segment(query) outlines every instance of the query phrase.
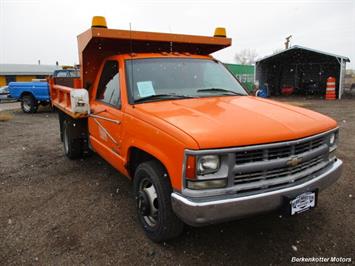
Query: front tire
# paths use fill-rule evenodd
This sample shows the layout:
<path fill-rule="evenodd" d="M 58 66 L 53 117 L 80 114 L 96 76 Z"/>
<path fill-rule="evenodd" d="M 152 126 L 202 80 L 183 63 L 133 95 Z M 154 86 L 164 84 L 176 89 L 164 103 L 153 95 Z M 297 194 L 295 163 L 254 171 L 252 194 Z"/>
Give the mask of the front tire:
<path fill-rule="evenodd" d="M 171 196 L 172 190 L 169 178 L 165 170 L 159 162 L 155 161 L 148 161 L 140 164 L 136 169 L 133 184 L 139 222 L 140 222 L 147 236 L 154 242 L 161 242 L 176 237 L 182 233 L 183 228 L 183 224 L 173 212 L 171 204 Z"/>
<path fill-rule="evenodd" d="M 24 95 L 21 100 L 21 108 L 24 113 L 36 113 L 38 109 L 38 104 L 34 97 L 31 95 Z"/>

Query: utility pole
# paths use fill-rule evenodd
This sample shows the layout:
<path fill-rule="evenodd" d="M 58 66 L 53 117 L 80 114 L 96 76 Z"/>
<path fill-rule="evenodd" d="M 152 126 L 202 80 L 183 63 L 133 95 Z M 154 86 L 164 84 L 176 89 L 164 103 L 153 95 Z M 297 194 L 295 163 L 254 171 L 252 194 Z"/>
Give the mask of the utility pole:
<path fill-rule="evenodd" d="M 292 37 L 292 35 L 288 35 L 290 36 L 286 37 L 286 42 L 284 43 L 285 45 L 285 49 L 288 49 L 289 47 L 290 40 Z"/>

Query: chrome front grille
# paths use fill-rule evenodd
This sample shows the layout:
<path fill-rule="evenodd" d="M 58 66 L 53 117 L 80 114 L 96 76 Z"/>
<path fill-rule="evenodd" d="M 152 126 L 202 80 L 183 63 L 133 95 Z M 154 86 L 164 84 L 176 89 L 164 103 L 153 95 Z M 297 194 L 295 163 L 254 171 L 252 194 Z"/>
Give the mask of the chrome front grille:
<path fill-rule="evenodd" d="M 255 162 L 267 160 L 271 160 L 280 158 L 284 158 L 288 157 L 292 155 L 298 155 L 315 149 L 326 143 L 326 139 L 324 136 L 315 139 L 300 143 L 296 144 L 270 148 L 241 151 L 235 153 L 236 160 L 235 161 L 237 165 Z"/>
<path fill-rule="evenodd" d="M 286 185 L 290 183 L 293 183 L 304 177 L 306 172 L 306 176 L 323 168 L 326 164 L 323 156 L 319 156 L 311 160 L 300 164 L 300 165 L 292 167 L 284 167 L 271 170 L 262 171 L 241 175 L 237 175 L 234 181 L 234 184 L 237 185 L 237 191 L 242 192 L 271 188 L 278 186 Z"/>
<path fill-rule="evenodd" d="M 237 193 L 250 192 L 273 188 L 278 188 L 300 180 L 323 168 L 327 165 L 327 157 L 328 151 L 327 136 L 322 136 L 308 140 L 302 140 L 294 142 L 287 142 L 274 145 L 265 145 L 260 148 L 256 146 L 251 149 L 242 150 L 235 153 L 235 165 L 233 170 L 234 176 L 234 187 Z"/>

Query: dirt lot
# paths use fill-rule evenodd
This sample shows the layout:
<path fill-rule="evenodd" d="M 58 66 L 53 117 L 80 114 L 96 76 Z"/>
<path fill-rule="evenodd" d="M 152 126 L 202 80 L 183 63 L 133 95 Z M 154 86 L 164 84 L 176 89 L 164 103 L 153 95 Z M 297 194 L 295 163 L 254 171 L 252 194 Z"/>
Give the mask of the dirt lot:
<path fill-rule="evenodd" d="M 305 102 L 295 102 L 333 117 L 337 120 L 342 130 L 338 154 L 345 164 L 343 176 L 336 184 L 320 194 L 318 207 L 313 211 L 294 217 L 283 217 L 276 214 L 271 214 L 209 227 L 199 228 L 188 227 L 180 238 L 160 245 L 152 243 L 145 237 L 136 220 L 130 182 L 100 158 L 95 155 L 85 160 L 71 161 L 63 157 L 62 144 L 59 139 L 57 115 L 44 110 L 32 115 L 26 115 L 19 111 L 10 111 L 15 114 L 10 121 L 0 123 L 0 265 L 38 264 L 43 265 L 69 265 L 73 264 L 98 265 L 110 264 L 121 265 L 135 264 L 186 265 L 196 264 L 203 265 L 229 264 L 237 265 L 270 265 L 290 263 L 292 257 L 329 257 L 334 256 L 355 258 L 355 192 L 354 188 L 355 156 L 355 100 L 346 100 L 330 102 L 313 100 Z"/>
<path fill-rule="evenodd" d="M 19 109 L 20 107 L 20 102 L 12 102 L 8 101 L 10 102 L 1 102 L 0 107 L 0 112 L 6 110 L 10 110 Z"/>

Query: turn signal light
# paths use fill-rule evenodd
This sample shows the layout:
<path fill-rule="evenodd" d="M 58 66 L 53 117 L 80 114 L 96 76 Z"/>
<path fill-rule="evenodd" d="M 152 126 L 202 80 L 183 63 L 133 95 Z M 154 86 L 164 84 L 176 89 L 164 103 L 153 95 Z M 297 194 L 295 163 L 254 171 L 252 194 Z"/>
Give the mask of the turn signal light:
<path fill-rule="evenodd" d="M 193 156 L 189 155 L 186 160 L 186 170 L 185 168 L 186 174 L 186 178 L 191 179 L 196 179 L 196 158 Z"/>
<path fill-rule="evenodd" d="M 227 179 L 222 179 L 218 180 L 210 180 L 196 181 L 192 181 L 188 180 L 187 183 L 187 188 L 195 190 L 214 189 L 223 188 L 227 186 Z"/>

